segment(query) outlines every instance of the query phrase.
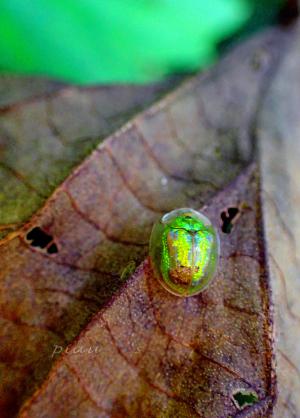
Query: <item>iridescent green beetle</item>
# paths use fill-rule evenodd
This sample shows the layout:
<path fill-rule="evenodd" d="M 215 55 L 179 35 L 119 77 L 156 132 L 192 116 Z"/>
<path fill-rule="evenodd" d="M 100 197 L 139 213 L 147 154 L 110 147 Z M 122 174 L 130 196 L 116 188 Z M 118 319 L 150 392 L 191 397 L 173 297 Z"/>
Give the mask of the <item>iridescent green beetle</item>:
<path fill-rule="evenodd" d="M 190 208 L 183 208 L 174 210 L 164 215 L 153 227 L 150 240 L 150 254 L 151 262 L 155 275 L 161 284 L 170 292 L 176 295 L 185 297 L 194 295 L 204 290 L 212 279 L 216 270 L 219 254 L 219 238 L 216 230 L 211 223 L 209 219 L 202 214 Z"/>

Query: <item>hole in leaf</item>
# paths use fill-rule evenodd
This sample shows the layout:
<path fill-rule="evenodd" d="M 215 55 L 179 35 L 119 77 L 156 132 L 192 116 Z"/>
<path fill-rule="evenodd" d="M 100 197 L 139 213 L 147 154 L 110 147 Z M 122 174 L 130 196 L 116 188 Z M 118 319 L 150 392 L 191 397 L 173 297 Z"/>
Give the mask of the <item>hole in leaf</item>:
<path fill-rule="evenodd" d="M 31 242 L 30 244 L 34 247 L 38 247 L 43 249 L 53 241 L 53 238 L 45 232 L 39 227 L 35 227 L 28 233 L 26 237 L 28 241 L 32 241 Z"/>
<path fill-rule="evenodd" d="M 258 401 L 258 395 L 254 391 L 242 389 L 240 389 L 234 393 L 232 397 L 233 401 L 238 409 L 243 409 L 248 406 L 250 406 L 254 404 Z"/>
<path fill-rule="evenodd" d="M 44 250 L 49 254 L 54 254 L 58 252 L 58 248 L 51 235 L 48 234 L 43 230 L 39 227 L 34 227 L 32 230 L 27 233 L 26 238 L 29 241 L 31 246 L 36 247 L 42 250 Z"/>
<path fill-rule="evenodd" d="M 51 244 L 47 249 L 47 252 L 50 254 L 54 254 L 58 252 L 58 249 L 56 244 L 55 243 Z"/>
<path fill-rule="evenodd" d="M 225 210 L 221 212 L 222 227 L 221 228 L 223 233 L 225 233 L 229 234 L 232 230 L 234 222 L 236 221 L 240 213 L 240 210 L 236 207 L 230 207 Z"/>

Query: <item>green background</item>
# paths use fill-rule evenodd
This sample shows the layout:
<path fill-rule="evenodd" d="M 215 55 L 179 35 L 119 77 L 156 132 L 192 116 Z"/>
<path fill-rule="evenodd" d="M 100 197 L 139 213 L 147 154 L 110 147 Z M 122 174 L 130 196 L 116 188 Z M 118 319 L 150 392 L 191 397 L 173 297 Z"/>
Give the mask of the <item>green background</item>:
<path fill-rule="evenodd" d="M 263 0 L 259 2 L 247 0 L 54 0 L 0 0 L 0 70 L 5 73 L 37 74 L 82 84 L 129 82 L 147 82 L 156 80 L 167 74 L 181 71 L 190 72 L 209 64 L 217 58 L 217 44 L 243 28 L 252 29 L 270 20 L 278 8 L 279 0 Z"/>

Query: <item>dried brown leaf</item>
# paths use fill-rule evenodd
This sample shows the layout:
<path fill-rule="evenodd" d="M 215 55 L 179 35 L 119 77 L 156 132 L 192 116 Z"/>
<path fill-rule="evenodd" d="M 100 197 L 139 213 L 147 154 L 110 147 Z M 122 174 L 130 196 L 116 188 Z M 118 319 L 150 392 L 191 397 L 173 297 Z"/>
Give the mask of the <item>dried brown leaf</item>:
<path fill-rule="evenodd" d="M 233 395 L 238 391 L 252 391 L 258 395 L 258 402 L 252 407 L 247 407 L 247 416 L 260 417 L 270 416 L 275 395 L 275 386 L 272 353 L 269 289 L 263 245 L 258 181 L 256 171 L 251 167 L 231 186 L 217 195 L 203 211 L 217 225 L 221 225 L 220 214 L 226 207 L 243 207 L 241 215 L 230 234 L 224 234 L 220 229 L 222 254 L 217 276 L 210 288 L 198 296 L 189 298 L 179 298 L 169 294 L 161 288 L 154 277 L 147 259 L 110 305 L 98 314 L 55 366 L 46 382 L 20 414 L 23 418 L 68 416 L 89 417 L 211 417 L 237 416 L 239 412 L 233 401 Z"/>
<path fill-rule="evenodd" d="M 200 207 L 215 195 L 219 196 L 209 210 L 217 223 L 222 205 L 227 205 L 227 192 L 222 192 L 223 187 L 236 177 L 253 157 L 252 131 L 258 105 L 278 59 L 285 36 L 281 31 L 273 31 L 238 48 L 210 72 L 192 80 L 131 122 L 97 148 L 69 177 L 55 192 L 42 209 L 25 226 L 0 241 L 1 270 L 0 275 L 1 290 L 0 294 L 1 330 L 0 365 L 2 378 L 0 384 L 0 403 L 1 417 L 11 417 L 16 413 L 21 403 L 43 380 L 53 361 L 51 354 L 55 345 L 66 346 L 80 331 L 93 313 L 103 306 L 123 283 L 133 265 L 141 262 L 147 254 L 147 244 L 152 223 L 163 212 L 182 206 Z M 232 383 L 242 382 L 255 389 L 268 410 L 272 403 L 274 392 L 270 361 L 271 350 L 269 330 L 265 328 L 269 321 L 269 300 L 262 256 L 257 188 L 256 180 L 245 175 L 242 181 L 249 181 L 249 192 L 240 187 L 230 189 L 231 204 L 237 204 L 237 200 L 249 199 L 250 210 L 241 216 L 236 231 L 242 244 L 248 221 L 252 223 L 253 243 L 247 241 L 247 251 L 240 257 L 230 257 L 227 268 L 231 270 L 236 265 L 255 282 L 246 299 L 238 289 L 238 283 L 232 295 L 232 316 L 234 326 L 228 330 L 222 310 L 231 312 L 223 303 L 222 286 L 231 284 L 230 280 L 216 280 L 212 292 L 213 302 L 208 302 L 207 315 L 220 304 L 220 316 L 215 316 L 216 335 L 206 334 L 206 346 L 197 348 L 207 349 L 207 357 L 215 358 L 221 387 L 226 375 L 222 366 L 233 362 L 235 377 L 229 372 L 231 385 L 227 387 L 225 409 L 235 411 L 228 387 L 235 389 Z M 204 336 L 210 321 L 203 320 L 205 296 L 185 302 L 202 315 L 193 317 L 191 335 L 187 327 L 186 341 L 189 346 L 193 335 Z M 72 142 L 74 131 L 71 121 L 86 129 L 86 118 L 79 119 L 77 106 L 64 127 L 67 139 Z M 174 299 L 155 288 L 154 292 L 167 319 L 167 304 Z M 80 387 L 74 386 L 71 380 L 65 387 L 74 389 L 73 398 L 78 400 L 78 407 L 90 407 L 88 401 L 80 401 L 82 395 Z M 204 406 L 196 406 L 197 379 L 193 387 L 190 375 L 189 386 L 193 411 Z M 141 279 L 134 278 L 127 290 L 136 282 L 146 285 L 147 262 L 140 271 Z M 240 363 L 235 359 L 239 349 L 238 334 L 249 333 L 247 343 L 243 334 Z M 241 245 L 232 238 L 225 247 L 225 251 L 242 249 Z M 214 383 L 207 367 L 205 385 L 211 384 L 207 392 L 212 394 Z M 140 388 L 136 387 L 135 399 L 146 390 L 152 400 L 147 384 L 141 384 Z M 222 402 L 214 392 L 210 402 L 217 402 L 216 411 L 220 411 Z M 13 127 L 16 123 L 14 109 L 6 111 Z M 126 295 L 126 290 L 110 305 L 113 310 Z M 178 382 L 176 389 L 187 394 L 180 386 L 180 369 L 172 384 Z M 175 404 L 165 397 L 164 407 L 172 409 Z M 243 318 L 248 318 L 249 329 L 240 327 Z M 28 132 L 37 121 L 28 117 Z M 221 352 L 215 352 L 220 343 L 226 357 L 220 358 Z M 153 321 L 154 338 L 160 329 Z M 161 359 L 165 349 L 163 345 L 156 360 Z M 187 347 L 182 355 L 188 356 L 192 347 Z M 25 103 L 20 110 L 26 113 L 29 109 Z M 45 403 L 44 391 L 38 398 Z M 74 94 L 72 88 L 63 94 Z M 226 332 L 232 341 L 225 341 Z M 255 407 L 262 411 L 263 403 Z M 192 359 L 192 367 L 199 363 Z M 87 365 L 81 364 L 85 374 Z M 179 310 L 184 308 L 177 300 Z M 239 275 L 233 269 L 232 276 Z M 178 333 L 175 327 L 170 333 Z M 125 336 L 126 328 L 119 337 Z M 256 361 L 260 362 L 256 372 Z"/>

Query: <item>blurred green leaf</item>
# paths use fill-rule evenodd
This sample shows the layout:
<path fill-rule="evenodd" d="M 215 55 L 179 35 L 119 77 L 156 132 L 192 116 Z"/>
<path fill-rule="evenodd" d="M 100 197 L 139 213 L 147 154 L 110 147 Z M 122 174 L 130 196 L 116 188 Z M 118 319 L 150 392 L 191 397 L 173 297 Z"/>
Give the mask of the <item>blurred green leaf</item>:
<path fill-rule="evenodd" d="M 28 2 L 21 0 L 2 0 L 0 20 L 0 67 L 2 71 L 29 74 L 39 74 L 79 83 L 149 82 L 180 68 L 190 71 L 212 62 L 216 56 L 216 46 L 221 40 L 230 35 L 247 21 L 253 10 L 252 3 L 246 0 L 108 0 L 32 0 Z"/>

